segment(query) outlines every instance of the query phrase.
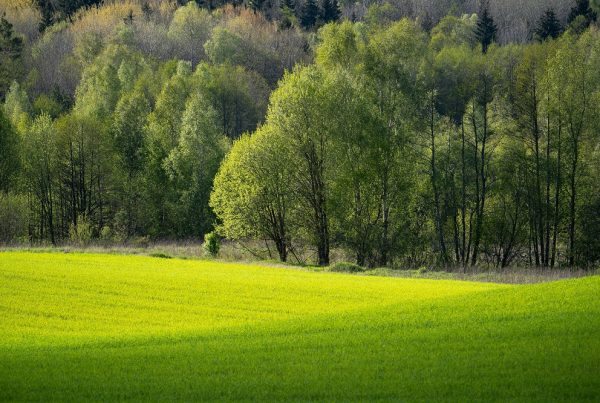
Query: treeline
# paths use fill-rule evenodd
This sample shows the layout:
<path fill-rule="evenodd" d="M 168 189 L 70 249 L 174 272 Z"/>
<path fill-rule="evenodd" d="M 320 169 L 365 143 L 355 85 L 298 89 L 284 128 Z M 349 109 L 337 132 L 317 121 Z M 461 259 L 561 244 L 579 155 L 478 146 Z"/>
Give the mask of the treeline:
<path fill-rule="evenodd" d="M 25 41 L 16 34 L 7 20 L 3 20 L 3 48 L 13 67 L 8 73 L 25 69 L 20 81 L 9 81 L 10 73 L 3 77 L 6 86 L 2 117 L 2 162 L 1 241 L 16 239 L 57 243 L 63 239 L 83 240 L 87 239 L 128 240 L 142 236 L 157 238 L 200 238 L 213 227 L 214 217 L 207 203 L 213 178 L 232 139 L 255 129 L 264 118 L 270 93 L 285 70 L 302 61 L 307 53 L 303 36 L 295 31 L 279 31 L 275 24 L 248 10 L 222 9 L 219 14 L 212 14 L 192 3 L 176 9 L 165 36 L 171 54 L 160 54 L 160 48 L 145 45 L 151 37 L 133 21 L 102 20 L 106 9 L 91 10 L 100 22 L 87 26 L 83 18 L 72 24 L 62 23 L 47 30 L 33 49 L 40 59 L 28 60 Z"/>
<path fill-rule="evenodd" d="M 497 46 L 499 27 L 489 8 L 483 7 L 477 16 L 447 16 L 428 31 L 419 20 L 328 23 L 315 34 L 282 25 L 249 8 L 228 6 L 211 12 L 192 2 L 180 8 L 173 4 L 114 3 L 82 11 L 67 20 L 54 23 L 32 42 L 4 18 L 1 27 L 3 106 L 0 112 L 0 242 L 129 241 L 142 237 L 157 239 L 201 238 L 214 229 L 227 238 L 268 240 L 277 248 L 281 260 L 296 259 L 296 248 L 308 245 L 314 249 L 317 263 L 328 264 L 333 247 L 349 251 L 359 264 L 371 266 L 474 265 L 588 266 L 600 259 L 600 165 L 599 156 L 600 43 L 593 10 L 588 3 L 571 8 L 568 26 L 548 11 L 536 23 L 536 44 Z"/>
<path fill-rule="evenodd" d="M 481 17 L 477 25 L 466 19 L 447 18 L 427 36 L 413 21 L 406 20 L 370 31 L 360 24 L 329 25 L 321 30 L 315 65 L 296 69 L 285 76 L 271 98 L 265 125 L 234 143 L 216 176 L 211 205 L 222 223 L 218 229 L 228 238 L 269 238 L 276 246 L 283 261 L 297 244 L 313 244 L 320 265 L 328 264 L 332 244 L 352 251 L 358 264 L 373 266 L 434 264 L 468 266 L 486 264 L 501 267 L 517 264 L 545 267 L 597 264 L 599 258 L 600 220 L 600 109 L 600 34 L 594 28 L 579 36 L 569 32 L 559 39 L 523 46 L 487 46 L 494 23 Z"/>

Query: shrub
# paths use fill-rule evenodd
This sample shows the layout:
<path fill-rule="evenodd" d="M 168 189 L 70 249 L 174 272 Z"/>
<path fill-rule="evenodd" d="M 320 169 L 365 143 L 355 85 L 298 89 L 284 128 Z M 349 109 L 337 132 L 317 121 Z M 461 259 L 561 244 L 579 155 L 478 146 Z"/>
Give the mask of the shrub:
<path fill-rule="evenodd" d="M 92 238 L 92 226 L 90 222 L 86 216 L 80 215 L 78 218 L 77 225 L 71 224 L 69 231 L 70 238 L 71 242 L 82 246 L 89 244 Z"/>
<path fill-rule="evenodd" d="M 215 232 L 211 232 L 206 234 L 203 246 L 204 252 L 206 256 L 215 257 L 218 255 L 220 248 L 220 237 Z"/>
<path fill-rule="evenodd" d="M 108 243 L 109 242 L 112 240 L 113 235 L 112 231 L 110 227 L 105 225 L 106 226 L 103 226 L 100 232 L 100 239 L 103 241 Z"/>
<path fill-rule="evenodd" d="M 0 191 L 0 243 L 8 243 L 27 239 L 29 220 L 29 213 L 27 199 L 25 196 L 13 194 L 5 194 Z"/>
<path fill-rule="evenodd" d="M 151 253 L 150 255 L 151 257 L 167 259 L 171 259 L 172 257 L 170 255 L 160 252 L 156 252 L 158 253 Z"/>
<path fill-rule="evenodd" d="M 365 271 L 366 270 L 362 267 L 356 264 L 348 262 L 338 262 L 331 266 L 330 265 L 329 271 L 333 272 L 354 273 L 360 273 Z"/>

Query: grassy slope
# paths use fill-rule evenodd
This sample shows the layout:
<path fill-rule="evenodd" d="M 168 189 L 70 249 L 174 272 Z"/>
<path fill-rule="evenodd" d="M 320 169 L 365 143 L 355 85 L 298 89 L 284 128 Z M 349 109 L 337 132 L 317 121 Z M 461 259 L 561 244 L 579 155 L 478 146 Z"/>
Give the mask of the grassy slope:
<path fill-rule="evenodd" d="M 363 277 L 263 267 L 141 257 L 70 254 L 0 253 L 0 399 L 35 400 L 243 399 L 346 400 L 382 399 L 437 400 L 512 399 L 531 400 L 600 399 L 600 277 L 594 277 L 543 284 L 520 286 L 444 281 Z"/>

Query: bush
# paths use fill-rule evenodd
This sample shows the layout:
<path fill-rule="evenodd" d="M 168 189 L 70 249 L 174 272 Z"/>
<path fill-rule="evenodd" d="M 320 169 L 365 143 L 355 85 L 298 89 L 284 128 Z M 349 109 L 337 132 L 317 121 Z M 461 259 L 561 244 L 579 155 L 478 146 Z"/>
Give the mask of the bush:
<path fill-rule="evenodd" d="M 69 231 L 70 239 L 73 243 L 83 246 L 89 244 L 92 239 L 92 226 L 89 220 L 85 216 L 81 215 L 78 218 L 77 225 L 71 224 Z"/>
<path fill-rule="evenodd" d="M 356 264 L 348 262 L 338 262 L 331 266 L 330 265 L 329 271 L 333 272 L 354 273 L 360 273 L 365 271 L 366 270 L 362 267 Z"/>
<path fill-rule="evenodd" d="M 220 238 L 215 232 L 211 232 L 207 234 L 206 233 L 203 246 L 204 252 L 206 256 L 215 257 L 218 255 L 220 248 Z"/>
<path fill-rule="evenodd" d="M 29 220 L 29 212 L 27 200 L 26 196 L 11 194 L 13 193 L 5 194 L 0 191 L 0 243 L 21 242 L 27 239 Z"/>
<path fill-rule="evenodd" d="M 158 253 L 151 253 L 150 255 L 151 257 L 167 259 L 171 259 L 172 257 L 170 255 L 160 252 L 156 252 Z"/>
<path fill-rule="evenodd" d="M 106 226 L 103 226 L 100 232 L 100 238 L 103 242 L 108 243 L 113 240 L 112 239 L 113 235 L 112 231 L 110 227 L 105 225 Z"/>

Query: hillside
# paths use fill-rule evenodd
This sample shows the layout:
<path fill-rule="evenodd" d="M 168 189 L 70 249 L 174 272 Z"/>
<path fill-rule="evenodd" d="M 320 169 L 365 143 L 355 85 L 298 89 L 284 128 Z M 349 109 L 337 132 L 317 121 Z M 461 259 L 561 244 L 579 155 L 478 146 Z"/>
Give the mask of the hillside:
<path fill-rule="evenodd" d="M 600 322 L 600 277 L 524 286 L 514 286 L 467 282 L 396 279 L 309 272 L 304 270 L 145 257 L 76 254 L 10 253 L 0 253 L 0 400 L 105 400 L 324 400 L 445 400 L 510 400 L 545 401 L 597 399 L 600 367 Z"/>

